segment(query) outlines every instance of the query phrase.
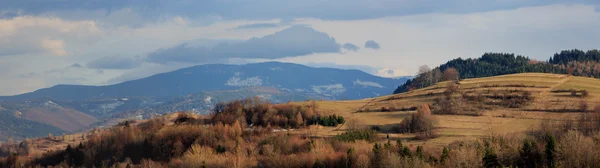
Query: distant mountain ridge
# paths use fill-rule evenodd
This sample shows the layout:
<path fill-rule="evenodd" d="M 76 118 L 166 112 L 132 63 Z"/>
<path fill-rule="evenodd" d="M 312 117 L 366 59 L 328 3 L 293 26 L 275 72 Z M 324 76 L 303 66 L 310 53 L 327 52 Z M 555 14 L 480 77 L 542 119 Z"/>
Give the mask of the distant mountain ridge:
<path fill-rule="evenodd" d="M 347 99 L 358 99 L 380 95 L 389 94 L 391 89 L 405 82 L 408 78 L 399 78 L 395 79 L 379 77 L 357 70 L 344 70 L 329 68 L 314 68 L 298 64 L 274 62 L 265 62 L 252 64 L 238 65 L 212 64 L 195 66 L 174 71 L 154 75 L 149 77 L 106 86 L 59 85 L 15 96 L 5 96 L 0 99 L 12 99 L 20 100 L 46 97 L 64 100 L 79 100 L 84 99 L 130 97 L 176 97 L 204 91 L 228 90 L 251 86 L 269 86 L 301 92 L 315 92 L 324 96 L 333 98 L 337 96 Z"/>
<path fill-rule="evenodd" d="M 193 111 L 199 113 L 208 113 L 216 103 L 257 96 L 274 103 L 280 103 L 289 101 L 346 99 L 360 99 L 389 94 L 392 89 L 405 82 L 409 78 L 387 78 L 375 76 L 358 70 L 345 70 L 330 68 L 315 68 L 297 64 L 274 62 L 265 62 L 252 64 L 236 65 L 216 64 L 200 65 L 154 75 L 144 78 L 106 86 L 58 85 L 15 96 L 0 96 L 0 118 L 5 117 L 7 121 L 0 121 L 0 128 L 10 123 L 23 123 L 11 125 L 22 129 L 8 127 L 0 131 L 0 135 L 7 135 L 0 138 L 0 142 L 10 136 L 21 139 L 30 136 L 36 136 L 52 133 L 70 132 L 88 128 L 97 125 L 103 125 L 120 119 L 145 118 L 176 111 Z M 26 131 L 39 128 L 44 131 Z M 24 130 L 17 134 L 14 130 Z"/>

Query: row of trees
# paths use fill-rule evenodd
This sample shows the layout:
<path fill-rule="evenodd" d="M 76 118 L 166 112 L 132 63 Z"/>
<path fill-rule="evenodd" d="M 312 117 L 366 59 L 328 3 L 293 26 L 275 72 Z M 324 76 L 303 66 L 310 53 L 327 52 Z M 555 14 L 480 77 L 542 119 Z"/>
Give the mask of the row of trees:
<path fill-rule="evenodd" d="M 89 137 L 89 141 L 55 152 L 47 153 L 43 157 L 31 159 L 13 155 L 5 159 L 0 159 L 0 167 L 32 166 L 87 167 L 463 167 L 467 166 L 478 167 L 595 167 L 600 164 L 599 121 L 600 108 L 596 108 L 593 112 L 582 114 L 582 118 L 575 124 L 565 122 L 557 123 L 543 122 L 539 130 L 533 131 L 525 137 L 511 135 L 486 137 L 476 141 L 455 142 L 438 151 L 424 148 L 420 146 L 404 145 L 401 140 L 388 138 L 387 143 L 378 143 L 385 139 L 372 130 L 350 130 L 331 139 L 319 138 L 311 138 L 294 134 L 275 134 L 262 127 L 250 130 L 244 130 L 238 119 L 231 124 L 203 124 L 188 121 L 173 125 L 166 125 L 168 117 L 157 118 L 142 123 L 117 126 Z M 414 132 L 421 132 L 429 130 L 413 120 L 406 120 L 407 130 Z M 423 105 L 413 117 L 430 116 L 427 106 Z M 181 114 L 178 118 L 187 117 Z"/>
<path fill-rule="evenodd" d="M 451 60 L 431 70 L 426 66 L 420 67 L 417 76 L 413 79 L 398 87 L 393 93 L 400 93 L 424 87 L 430 86 L 440 81 L 449 80 L 445 75 L 447 70 L 455 71 L 459 79 L 476 78 L 518 73 L 531 72 L 569 74 L 579 76 L 583 76 L 600 77 L 600 51 L 596 50 L 590 50 L 586 52 L 579 50 L 566 50 L 556 54 L 546 62 L 532 60 L 524 56 L 506 53 L 485 53 L 479 58 L 471 58 L 465 59 L 459 58 Z"/>
<path fill-rule="evenodd" d="M 227 103 L 220 103 L 215 106 L 215 110 L 214 117 L 212 117 L 212 123 L 222 123 L 231 124 L 237 121 L 243 125 L 262 126 L 264 127 L 268 126 L 284 128 L 299 128 L 304 126 L 317 124 L 325 126 L 336 126 L 345 122 L 344 118 L 342 116 L 332 115 L 322 115 L 316 112 L 316 104 L 314 102 L 307 106 L 287 104 L 271 104 L 268 102 L 263 101 L 259 98 L 255 97 L 256 98 L 242 100 L 238 100 Z"/>
<path fill-rule="evenodd" d="M 555 53 L 553 57 L 550 58 L 548 62 L 554 64 L 566 64 L 574 61 L 581 62 L 589 61 L 596 62 L 600 62 L 600 51 L 595 49 L 586 51 L 584 51 L 576 49 L 571 49 L 573 50 L 564 50 L 559 53 Z"/>

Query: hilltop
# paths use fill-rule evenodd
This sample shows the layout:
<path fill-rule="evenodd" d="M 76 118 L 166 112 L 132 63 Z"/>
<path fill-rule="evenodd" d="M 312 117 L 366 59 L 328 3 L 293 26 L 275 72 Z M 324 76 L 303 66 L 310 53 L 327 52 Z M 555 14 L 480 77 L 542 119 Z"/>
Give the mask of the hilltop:
<path fill-rule="evenodd" d="M 451 60 L 444 64 L 432 69 L 425 67 L 419 68 L 419 74 L 414 78 L 399 86 L 393 93 L 399 93 L 434 85 L 444 77 L 444 72 L 450 69 L 456 70 L 458 74 L 457 78 L 462 79 L 477 78 L 519 73 L 546 73 L 565 74 L 588 77 L 600 78 L 600 51 L 596 49 L 585 51 L 574 49 L 572 50 L 564 50 L 551 56 L 548 61 L 531 59 L 525 56 L 508 53 L 486 53 L 478 58 L 469 58 L 467 59 L 459 58 Z"/>
<path fill-rule="evenodd" d="M 182 113 L 156 117 L 150 120 L 129 122 L 89 135 L 81 146 L 74 147 L 76 142 L 72 142 L 70 149 L 49 154 L 27 163 L 47 165 L 98 165 L 102 163 L 124 166 L 128 164 L 143 167 L 181 166 L 252 167 L 283 167 L 326 165 L 332 167 L 350 164 L 354 166 L 409 165 L 416 167 L 455 167 L 464 164 L 478 166 L 493 164 L 508 166 L 546 165 L 551 164 L 562 165 L 573 164 L 577 166 L 598 164 L 597 156 L 593 151 L 600 148 L 592 137 L 596 136 L 600 128 L 594 124 L 600 93 L 600 79 L 555 74 L 535 73 L 522 73 L 509 75 L 440 82 L 435 85 L 403 93 L 359 100 L 335 101 L 305 101 L 276 105 L 263 104 L 259 99 L 249 99 L 215 106 L 216 115 L 204 116 Z M 435 136 L 420 137 L 421 133 L 404 132 L 403 122 L 420 115 L 430 115 L 436 122 L 433 132 Z M 104 161 L 94 159 L 81 162 L 76 161 L 78 151 L 82 152 L 107 148 L 108 153 L 122 150 L 130 151 Z M 550 142 L 563 144 L 549 149 L 561 152 L 551 156 L 544 152 Z M 134 149 L 151 149 L 150 155 L 138 155 Z M 123 145 L 97 146 L 103 142 L 123 142 Z M 576 157 L 581 151 L 593 155 L 588 158 Z M 209 138 L 216 134 L 225 136 L 218 140 Z M 432 111 L 422 113 L 424 104 Z M 587 146 L 587 148 L 575 150 L 576 146 Z M 330 125 L 332 116 L 337 126 Z M 498 160 L 481 159 L 493 156 Z M 72 161 L 62 160 L 66 157 L 76 159 Z M 235 159 L 233 163 L 225 161 Z M 98 153 L 97 157 L 105 157 Z"/>

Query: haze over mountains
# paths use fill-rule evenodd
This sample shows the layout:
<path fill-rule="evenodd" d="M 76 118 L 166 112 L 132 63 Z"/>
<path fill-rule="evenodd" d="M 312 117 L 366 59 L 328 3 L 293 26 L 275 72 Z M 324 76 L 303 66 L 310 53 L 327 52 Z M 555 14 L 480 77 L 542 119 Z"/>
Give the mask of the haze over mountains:
<path fill-rule="evenodd" d="M 198 113 L 206 113 L 218 102 L 257 96 L 275 103 L 321 99 L 329 100 L 336 99 L 361 99 L 390 94 L 393 89 L 406 81 L 408 77 L 392 78 L 379 77 L 357 70 L 345 70 L 329 68 L 314 68 L 298 64 L 273 62 L 238 65 L 212 64 L 195 66 L 113 85 L 103 86 L 59 85 L 20 95 L 0 97 L 0 111 L 4 117 L 2 125 L 13 125 L 0 133 L 6 137 L 15 136 L 19 138 L 28 137 L 25 135 L 39 136 L 67 131 L 76 131 L 90 126 L 98 121 L 105 121 L 117 118 L 146 118 L 158 114 L 177 111 L 188 111 L 192 110 Z M 11 130 L 22 127 L 33 128 L 45 127 L 50 131 L 39 131 L 32 134 L 22 134 L 30 131 L 22 130 L 17 134 Z M 20 122 L 8 123 L 8 121 L 20 120 L 28 122 Z"/>

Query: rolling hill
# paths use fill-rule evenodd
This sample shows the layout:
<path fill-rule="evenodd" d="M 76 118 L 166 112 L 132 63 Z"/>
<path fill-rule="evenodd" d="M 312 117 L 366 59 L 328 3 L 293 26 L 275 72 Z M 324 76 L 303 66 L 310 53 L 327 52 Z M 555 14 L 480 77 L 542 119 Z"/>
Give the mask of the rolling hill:
<path fill-rule="evenodd" d="M 535 73 L 521 73 L 515 74 L 461 80 L 458 85 L 458 89 L 452 93 L 452 101 L 456 101 L 456 106 L 458 113 L 446 113 L 440 110 L 441 105 L 438 101 L 445 98 L 444 92 L 448 89 L 448 82 L 441 82 L 435 85 L 407 92 L 362 100 L 336 101 L 326 101 L 318 102 L 318 106 L 323 113 L 341 115 L 348 119 L 352 124 L 333 129 L 323 129 L 315 132 L 319 135 L 327 137 L 342 133 L 349 128 L 358 126 L 367 127 L 379 127 L 386 135 L 405 118 L 414 112 L 418 105 L 428 104 L 439 121 L 438 130 L 439 137 L 427 141 L 413 140 L 416 134 L 390 134 L 391 137 L 397 137 L 407 141 L 406 144 L 421 145 L 438 150 L 447 145 L 457 141 L 474 140 L 487 136 L 508 134 L 522 136 L 526 136 L 533 130 L 540 129 L 540 125 L 548 121 L 555 124 L 574 123 L 584 114 L 594 112 L 600 105 L 600 79 L 559 74 Z M 501 102 L 511 102 L 511 99 L 518 97 L 524 93 L 530 94 L 530 98 L 526 100 L 519 106 L 510 106 Z M 481 96 L 480 100 L 471 98 Z M 307 104 L 304 102 L 295 102 L 299 104 Z"/>

